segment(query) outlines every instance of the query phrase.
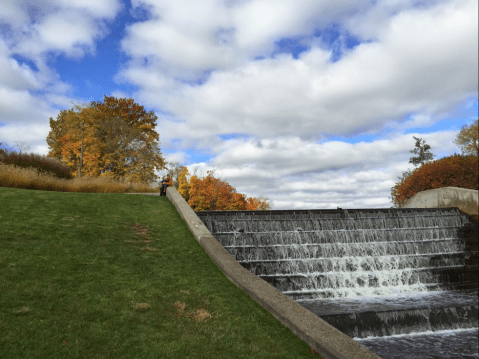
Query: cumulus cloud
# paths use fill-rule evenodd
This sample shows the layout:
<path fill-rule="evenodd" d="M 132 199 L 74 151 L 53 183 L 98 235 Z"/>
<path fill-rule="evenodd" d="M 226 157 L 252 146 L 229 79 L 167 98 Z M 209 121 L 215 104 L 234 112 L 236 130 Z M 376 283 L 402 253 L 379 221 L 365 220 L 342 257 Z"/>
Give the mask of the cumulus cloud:
<path fill-rule="evenodd" d="M 201 173 L 216 168 L 217 174 L 241 192 L 253 196 L 267 195 L 276 209 L 297 208 L 346 208 L 389 207 L 390 189 L 405 170 L 413 167 L 408 163 L 414 143 L 412 136 L 424 138 L 436 155 L 449 155 L 457 151 L 453 141 L 458 131 L 452 130 L 418 134 L 415 129 L 434 126 L 455 111 L 458 103 L 477 95 L 477 17 L 478 3 L 472 0 L 389 0 L 380 2 L 343 0 L 274 0 L 174 1 L 132 0 L 129 12 L 137 21 L 128 24 L 119 45 L 126 56 L 114 80 L 137 88 L 131 93 L 111 88 L 110 96 L 129 97 L 157 114 L 161 147 L 166 161 L 186 164 L 192 173 L 196 167 Z M 33 150 L 46 154 L 45 138 L 49 130 L 47 119 L 58 115 L 58 108 L 72 107 L 74 86 L 64 82 L 48 60 L 60 55 L 80 61 L 87 55 L 96 56 L 98 41 L 109 35 L 112 22 L 125 5 L 116 0 L 73 0 L 21 1 L 5 0 L 0 15 L 2 33 L 0 44 L 0 140 L 35 142 Z M 374 135 L 364 142 L 340 140 L 359 135 Z M 285 41 L 302 48 L 295 53 L 282 45 Z M 334 42 L 327 37 L 335 31 L 339 34 Z M 224 135 L 237 136 L 226 140 Z M 353 38 L 354 46 L 347 44 Z"/>
<path fill-rule="evenodd" d="M 167 67 L 169 72 L 188 78 L 201 75 L 203 71 L 214 69 L 226 69 L 246 63 L 255 57 L 270 54 L 275 48 L 275 41 L 281 38 L 307 34 L 311 35 L 317 26 L 325 26 L 343 18 L 349 13 L 358 11 L 362 6 L 368 5 L 368 1 L 341 1 L 333 0 L 320 2 L 309 0 L 303 0 L 292 2 L 287 0 L 273 1 L 269 0 L 226 2 L 211 0 L 199 2 L 192 0 L 186 0 L 171 2 L 147 0 L 132 1 L 133 8 L 146 8 L 151 15 L 150 19 L 127 26 L 127 35 L 122 42 L 122 49 L 133 58 L 151 57 L 160 60 L 162 67 Z"/>
<path fill-rule="evenodd" d="M 10 51 L 4 41 L 0 38 L 0 83 L 1 85 L 14 90 L 31 89 L 37 89 L 41 86 L 33 70 L 28 66 L 24 64 L 20 64 L 10 56 Z"/>
<path fill-rule="evenodd" d="M 398 136 L 391 140 L 375 140 L 371 142 L 361 142 L 352 144 L 338 141 L 319 143 L 303 140 L 298 137 L 277 137 L 269 139 L 261 139 L 233 140 L 224 142 L 222 152 L 209 163 L 195 163 L 187 166 L 191 174 L 195 170 L 200 174 L 206 175 L 206 171 L 214 169 L 217 176 L 231 184 L 239 193 L 246 193 L 250 196 L 267 196 L 276 209 L 297 208 L 334 208 L 338 205 L 348 208 L 357 208 L 367 205 L 373 207 L 390 207 L 390 190 L 404 171 L 415 168 L 407 162 L 413 155 L 409 151 L 414 148 L 415 141 L 412 136 L 423 138 L 431 147 L 431 152 L 436 156 L 441 152 L 449 155 L 458 150 L 453 143 L 458 131 L 442 131 L 426 134 L 413 133 Z"/>
<path fill-rule="evenodd" d="M 430 123 L 437 121 L 457 104 L 477 92 L 477 48 L 469 45 L 477 42 L 477 19 L 469 14 L 477 12 L 477 2 L 460 0 L 446 3 L 439 1 L 427 7 L 388 6 L 396 11 L 378 30 L 375 42 L 362 43 L 353 49 L 347 50 L 339 61 L 331 63 L 331 51 L 314 45 L 296 59 L 290 54 L 281 54 L 271 58 L 246 62 L 221 69 L 217 63 L 210 63 L 215 69 L 202 84 L 191 84 L 180 82 L 163 69 L 163 60 L 152 61 L 145 65 L 136 62 L 120 75 L 140 86 L 138 97 L 187 121 L 182 127 L 188 127 L 192 136 L 199 138 L 225 133 L 242 133 L 266 136 L 283 136 L 287 134 L 306 136 L 315 133 L 347 136 L 360 133 L 379 133 L 388 128 L 404 129 L 405 125 L 415 126 L 426 119 Z M 139 29 L 144 24 L 136 24 L 136 37 L 127 37 L 126 42 L 141 43 L 142 35 L 149 47 L 151 38 L 166 38 L 154 30 L 177 25 L 170 17 L 171 5 L 155 23 L 147 22 L 148 29 Z M 295 6 L 296 16 L 284 9 L 290 2 L 281 2 L 270 15 L 276 19 L 281 14 L 305 20 L 308 13 Z M 266 9 L 267 1 L 257 1 L 239 5 L 232 8 L 240 13 L 254 14 L 253 9 Z M 132 56 L 159 51 L 168 56 L 191 57 L 167 46 L 162 50 L 145 50 L 138 46 Z M 235 29 L 235 51 L 239 51 L 238 38 L 238 28 Z M 275 31 L 276 37 L 286 34 L 285 29 Z M 414 121 L 404 122 L 404 117 L 414 115 Z M 200 46 L 209 42 L 196 39 Z M 391 15 L 384 8 L 380 13 Z M 259 21 L 252 15 L 251 22 Z M 358 18 L 372 16 L 359 14 Z M 351 32 L 358 28 L 350 25 Z M 304 30 L 295 25 L 290 28 Z M 268 38 L 258 29 L 257 33 Z M 287 20 L 283 28 L 289 28 Z"/>
<path fill-rule="evenodd" d="M 94 54 L 96 41 L 106 35 L 108 31 L 105 22 L 113 19 L 123 5 L 117 0 L 98 1 L 94 0 L 50 0 L 42 1 L 4 0 L 0 14 L 1 33 L 0 42 L 0 128 L 1 141 L 12 146 L 15 141 L 26 141 L 32 144 L 32 149 L 46 155 L 45 139 L 49 131 L 48 118 L 58 115 L 58 108 L 71 106 L 73 87 L 62 81 L 58 73 L 48 61 L 50 54 L 63 54 L 68 57 L 80 58 L 87 53 Z"/>

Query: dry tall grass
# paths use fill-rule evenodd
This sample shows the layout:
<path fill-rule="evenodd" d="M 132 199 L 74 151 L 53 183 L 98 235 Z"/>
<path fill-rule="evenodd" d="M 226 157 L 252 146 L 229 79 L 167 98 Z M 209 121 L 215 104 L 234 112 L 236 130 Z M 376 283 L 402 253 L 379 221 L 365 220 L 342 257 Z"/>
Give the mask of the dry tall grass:
<path fill-rule="evenodd" d="M 118 181 L 106 177 L 94 178 L 89 177 L 75 178 L 68 180 L 58 178 L 52 175 L 41 173 L 34 169 L 28 168 L 23 168 L 11 165 L 7 165 L 0 162 L 0 187 L 4 187 L 28 189 L 52 191 L 73 192 L 108 193 L 149 193 L 160 192 L 157 184 L 153 183 L 149 184 L 145 183 L 130 183 Z"/>

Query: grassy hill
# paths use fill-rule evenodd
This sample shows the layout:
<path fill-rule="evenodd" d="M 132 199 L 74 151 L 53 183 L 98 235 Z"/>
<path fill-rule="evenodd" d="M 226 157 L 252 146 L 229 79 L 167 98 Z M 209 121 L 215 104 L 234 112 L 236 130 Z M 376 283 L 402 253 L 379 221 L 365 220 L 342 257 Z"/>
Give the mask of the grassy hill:
<path fill-rule="evenodd" d="M 228 280 L 195 239 L 167 197 L 117 193 L 96 193 L 62 192 L 0 187 L 0 358 L 299 358 L 320 358 L 300 339 L 245 293 Z"/>

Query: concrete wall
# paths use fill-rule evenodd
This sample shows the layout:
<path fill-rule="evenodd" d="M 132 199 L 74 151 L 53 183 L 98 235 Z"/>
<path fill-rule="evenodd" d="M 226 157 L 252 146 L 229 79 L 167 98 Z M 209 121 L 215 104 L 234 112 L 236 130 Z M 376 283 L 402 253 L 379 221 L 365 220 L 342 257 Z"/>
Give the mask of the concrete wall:
<path fill-rule="evenodd" d="M 462 211 L 470 215 L 478 215 L 478 190 L 473 190 L 455 187 L 444 187 L 442 188 L 434 189 L 420 192 L 407 200 L 400 208 L 434 208 L 457 207 Z"/>
<path fill-rule="evenodd" d="M 229 280 L 252 297 L 257 302 L 292 331 L 325 359 L 381 359 L 379 356 L 333 327 L 265 281 L 242 267 L 228 251 L 215 239 L 195 213 L 173 186 L 167 189 L 167 196 L 173 204 L 195 237 L 203 247 L 210 257 L 218 266 Z"/>

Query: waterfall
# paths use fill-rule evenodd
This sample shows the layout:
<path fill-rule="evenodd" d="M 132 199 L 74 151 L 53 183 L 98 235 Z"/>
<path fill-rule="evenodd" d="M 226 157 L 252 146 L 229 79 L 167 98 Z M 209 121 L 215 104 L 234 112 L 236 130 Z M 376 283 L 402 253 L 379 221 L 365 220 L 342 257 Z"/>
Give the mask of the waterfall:
<path fill-rule="evenodd" d="M 241 265 L 346 334 L 358 340 L 366 340 L 362 345 L 368 346 L 367 338 L 394 338 L 400 335 L 415 335 L 453 331 L 473 336 L 477 343 L 477 237 L 475 255 L 471 250 L 474 242 L 471 219 L 455 208 L 443 209 L 302 210 L 296 211 L 222 211 L 200 212 L 196 213 L 212 234 Z M 391 340 L 380 351 L 391 345 Z M 477 353 L 477 346 L 471 351 Z M 377 354 L 385 358 L 385 353 Z"/>

